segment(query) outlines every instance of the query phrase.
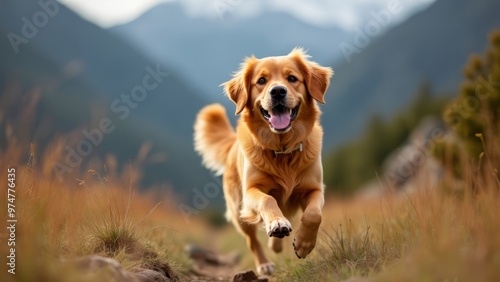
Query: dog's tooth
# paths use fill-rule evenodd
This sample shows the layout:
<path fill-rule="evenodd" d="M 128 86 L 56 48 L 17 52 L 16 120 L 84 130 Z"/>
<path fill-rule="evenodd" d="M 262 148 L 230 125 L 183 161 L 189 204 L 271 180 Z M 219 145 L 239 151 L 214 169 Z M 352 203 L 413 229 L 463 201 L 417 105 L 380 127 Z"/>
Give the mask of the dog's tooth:
<path fill-rule="evenodd" d="M 292 115 L 293 110 L 291 109 L 289 109 L 290 116 L 291 115 Z"/>

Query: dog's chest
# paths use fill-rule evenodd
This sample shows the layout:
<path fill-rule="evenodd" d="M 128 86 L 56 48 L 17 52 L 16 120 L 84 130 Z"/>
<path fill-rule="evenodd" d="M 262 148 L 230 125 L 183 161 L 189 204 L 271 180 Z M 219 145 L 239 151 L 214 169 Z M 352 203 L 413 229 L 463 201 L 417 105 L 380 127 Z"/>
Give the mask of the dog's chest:
<path fill-rule="evenodd" d="M 319 173 L 313 173 L 319 169 L 314 165 L 318 159 L 314 154 L 298 151 L 289 154 L 275 155 L 272 151 L 260 152 L 253 151 L 246 155 L 247 165 L 254 167 L 258 173 L 263 179 L 256 182 L 265 185 L 264 190 L 270 191 L 272 190 L 280 194 L 280 198 L 286 199 L 290 197 L 294 194 L 306 192 L 317 187 L 321 187 L 321 177 L 316 176 Z"/>
<path fill-rule="evenodd" d="M 279 155 L 267 160 L 264 166 L 259 169 L 267 175 L 267 177 L 277 185 L 276 189 L 285 190 L 282 192 L 289 196 L 298 188 L 303 187 L 308 185 L 307 177 L 308 171 L 307 166 L 304 165 L 302 157 L 291 154 L 289 155 Z"/>

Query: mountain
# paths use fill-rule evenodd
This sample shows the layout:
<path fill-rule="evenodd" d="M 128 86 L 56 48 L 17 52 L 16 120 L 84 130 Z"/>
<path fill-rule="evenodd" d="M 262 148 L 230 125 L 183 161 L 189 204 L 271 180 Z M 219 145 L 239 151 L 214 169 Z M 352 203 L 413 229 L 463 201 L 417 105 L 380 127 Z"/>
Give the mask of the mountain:
<path fill-rule="evenodd" d="M 235 18 L 228 11 L 220 21 L 188 17 L 179 3 L 165 3 L 155 7 L 134 21 L 111 29 L 115 33 L 155 60 L 171 62 L 180 75 L 203 95 L 210 95 L 209 99 L 224 103 L 230 110 L 234 107 L 222 94 L 218 85 L 227 80 L 244 56 L 254 54 L 258 57 L 285 54 L 295 46 L 304 46 L 318 63 L 331 66 L 336 72 L 326 98 L 327 104 L 322 107 L 324 114 L 322 118 L 325 129 L 325 152 L 357 136 L 374 113 L 381 113 L 388 117 L 408 103 L 422 83 L 427 82 L 432 85 L 434 92 L 444 95 L 455 92 L 461 77 L 461 69 L 470 53 L 483 51 L 488 32 L 500 24 L 496 11 L 500 10 L 500 2 L 492 0 L 477 1 L 467 0 L 438 0 L 428 8 L 415 14 L 404 22 L 391 28 L 379 36 L 370 39 L 370 44 L 362 48 L 347 61 L 342 52 L 343 44 L 353 44 L 358 33 L 349 33 L 338 28 L 320 28 L 308 25 L 287 14 L 276 12 L 264 12 L 254 18 Z M 369 23 L 377 20 L 375 15 L 379 10 L 374 8 L 373 13 L 364 13 L 369 16 L 358 29 L 365 33 Z"/>
<path fill-rule="evenodd" d="M 374 113 L 390 116 L 398 109 L 402 108 L 413 96 L 422 82 L 431 83 L 434 92 L 443 94 L 456 92 L 462 77 L 462 68 L 471 53 L 481 53 L 486 46 L 488 33 L 495 28 L 500 28 L 500 1 L 492 0 L 438 0 L 427 9 L 417 14 L 373 40 L 371 44 L 361 50 L 361 54 L 352 56 L 352 61 L 332 66 L 336 72 L 327 95 L 327 105 L 324 106 L 322 119 L 325 125 L 325 143 L 331 147 L 347 141 L 359 135 L 367 122 Z M 348 43 L 354 45 L 352 37 Z"/>
<path fill-rule="evenodd" d="M 93 156 L 105 156 L 110 153 L 116 155 L 121 163 L 126 164 L 129 159 L 134 159 L 143 143 L 153 143 L 152 154 L 162 153 L 167 160 L 163 163 L 146 166 L 143 185 L 166 181 L 183 194 L 192 193 L 191 189 L 213 182 L 208 172 L 200 166 L 201 160 L 194 152 L 192 142 L 192 128 L 196 112 L 207 103 L 191 86 L 180 79 L 168 63 L 151 60 L 117 36 L 86 21 L 58 2 L 50 1 L 0 1 L 0 100 L 5 101 L 16 95 L 24 95 L 24 100 L 29 99 L 28 93 L 33 89 L 40 92 L 41 100 L 36 111 L 36 121 L 44 128 L 31 133 L 23 142 L 35 141 L 39 144 L 47 144 L 61 132 L 77 131 L 77 142 L 67 144 L 74 150 L 78 149 L 78 141 L 101 141 L 91 147 L 92 156 L 81 158 L 87 161 Z M 101 127 L 103 120 L 115 129 L 108 133 L 101 132 L 102 138 L 94 131 Z M 12 115 L 0 120 L 16 124 L 16 130 L 22 131 L 22 127 L 13 117 L 19 114 L 11 109 Z M 83 132 L 95 132 L 93 139 Z"/>
<path fill-rule="evenodd" d="M 337 27 L 320 28 L 307 24 L 286 13 L 265 11 L 256 17 L 248 18 L 238 18 L 229 11 L 224 14 L 224 18 L 214 20 L 203 18 L 192 18 L 187 15 L 179 2 L 160 4 L 147 12 L 132 22 L 111 28 L 111 31 L 123 38 L 153 59 L 172 63 L 186 82 L 190 81 L 203 94 L 208 93 L 211 99 L 219 101 L 233 107 L 222 95 L 222 90 L 218 85 L 230 79 L 230 75 L 238 68 L 244 57 L 254 54 L 258 57 L 284 55 L 291 51 L 294 47 L 299 46 L 309 49 L 309 53 L 320 63 L 326 63 L 339 57 L 341 53 L 339 49 L 335 47 L 341 42 L 349 38 L 348 33 Z"/>

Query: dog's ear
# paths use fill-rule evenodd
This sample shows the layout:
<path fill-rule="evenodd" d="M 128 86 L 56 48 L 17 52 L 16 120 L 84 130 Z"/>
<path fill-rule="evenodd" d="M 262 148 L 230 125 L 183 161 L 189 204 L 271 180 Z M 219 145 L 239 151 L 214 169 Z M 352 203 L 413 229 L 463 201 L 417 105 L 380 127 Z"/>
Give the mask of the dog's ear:
<path fill-rule="evenodd" d="M 321 104 L 325 104 L 324 96 L 328 87 L 330 82 L 330 78 L 331 78 L 333 74 L 333 70 L 328 67 L 323 67 L 314 62 L 307 62 L 308 66 L 309 64 L 310 73 L 306 80 L 306 85 L 308 89 L 310 95 Z"/>
<path fill-rule="evenodd" d="M 224 91 L 227 96 L 236 104 L 236 109 L 235 116 L 241 113 L 245 107 L 248 101 L 250 95 L 252 74 L 254 65 L 257 60 L 254 56 L 250 57 L 251 58 L 246 58 L 244 62 L 240 66 L 239 71 L 234 74 L 232 79 L 220 85 L 224 87 Z"/>
<path fill-rule="evenodd" d="M 302 48 L 296 48 L 288 55 L 296 60 L 304 75 L 305 79 L 305 84 L 310 95 L 317 101 L 322 104 L 325 104 L 324 96 L 329 85 L 331 76 L 333 75 L 333 70 L 328 67 L 323 67 L 315 62 L 307 60 L 311 57 L 306 54 Z"/>

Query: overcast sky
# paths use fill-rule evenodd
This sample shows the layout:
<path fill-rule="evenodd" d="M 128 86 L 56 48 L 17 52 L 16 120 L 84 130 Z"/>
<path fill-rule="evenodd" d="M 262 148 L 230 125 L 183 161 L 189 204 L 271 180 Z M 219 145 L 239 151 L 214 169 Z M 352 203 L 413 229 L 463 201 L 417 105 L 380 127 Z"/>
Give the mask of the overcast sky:
<path fill-rule="evenodd" d="M 390 2 L 394 2 L 401 7 L 400 12 L 394 15 L 393 23 L 403 19 L 417 11 L 427 6 L 435 0 L 83 0 L 58 0 L 88 20 L 104 28 L 128 22 L 132 20 L 159 3 L 177 1 L 183 4 L 187 14 L 193 17 L 208 17 L 218 21 L 228 14 L 245 17 L 255 15 L 264 10 L 274 10 L 287 12 L 313 25 L 324 26 L 336 25 L 350 31 L 364 22 L 371 14 L 387 8 Z"/>

